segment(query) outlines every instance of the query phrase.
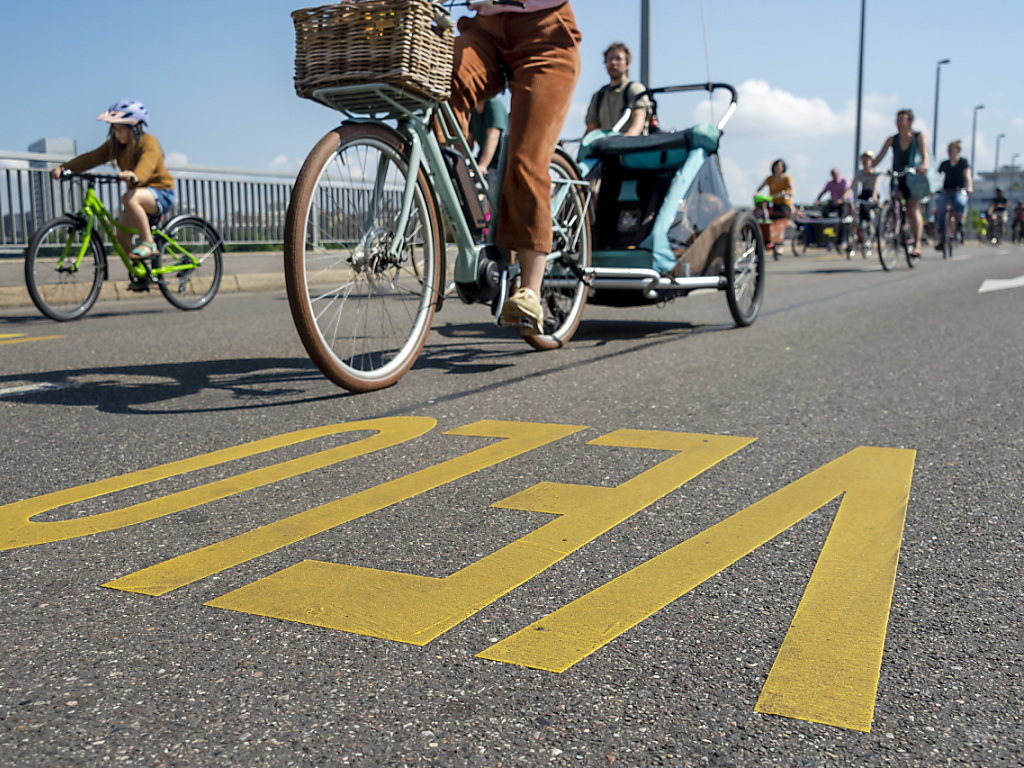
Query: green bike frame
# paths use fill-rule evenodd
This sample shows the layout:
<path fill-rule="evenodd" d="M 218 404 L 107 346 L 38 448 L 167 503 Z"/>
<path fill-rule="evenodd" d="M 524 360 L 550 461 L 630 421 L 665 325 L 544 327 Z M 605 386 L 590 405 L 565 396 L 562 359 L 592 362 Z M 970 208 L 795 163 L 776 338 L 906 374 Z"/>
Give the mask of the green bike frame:
<path fill-rule="evenodd" d="M 194 269 L 199 266 L 198 260 L 175 240 L 157 227 L 152 228 L 154 239 L 160 238 L 166 243 L 165 250 L 175 257 L 171 265 L 151 268 L 141 262 L 133 262 L 116 237 L 116 230 L 138 235 L 138 230 L 123 226 L 115 220 L 95 191 L 93 185 L 89 183 L 83 205 L 79 212 L 71 217 L 85 220 L 85 234 L 81 244 L 68 267 L 69 271 L 77 271 L 84 256 L 88 250 L 95 228 L 95 222 L 98 222 L 106 234 L 111 246 L 121 258 L 130 274 L 136 279 L 147 280 L 150 275 L 157 278 L 162 275 Z M 59 263 L 62 268 L 70 255 L 71 242 L 69 241 Z"/>

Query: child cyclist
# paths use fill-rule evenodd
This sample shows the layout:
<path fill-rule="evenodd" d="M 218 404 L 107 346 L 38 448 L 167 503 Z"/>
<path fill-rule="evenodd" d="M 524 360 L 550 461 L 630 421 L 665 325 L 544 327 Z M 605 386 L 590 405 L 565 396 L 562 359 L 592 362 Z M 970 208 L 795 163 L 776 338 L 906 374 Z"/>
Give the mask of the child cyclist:
<path fill-rule="evenodd" d="M 116 234 L 119 242 L 135 261 L 150 257 L 157 251 L 149 225 L 148 214 L 164 214 L 175 203 L 174 180 L 165 167 L 162 150 L 156 138 L 143 130 L 148 123 L 148 112 L 142 103 L 132 100 L 123 100 L 114 104 L 96 119 L 111 124 L 107 141 L 99 148 L 81 155 L 54 169 L 50 174 L 57 179 L 64 170 L 80 173 L 102 164 L 115 162 L 120 170 L 117 178 L 127 183 L 128 189 L 122 198 L 123 209 L 119 221 L 121 225 L 138 231 L 140 240 L 138 246 L 131 250 L 131 233 L 119 229 Z"/>

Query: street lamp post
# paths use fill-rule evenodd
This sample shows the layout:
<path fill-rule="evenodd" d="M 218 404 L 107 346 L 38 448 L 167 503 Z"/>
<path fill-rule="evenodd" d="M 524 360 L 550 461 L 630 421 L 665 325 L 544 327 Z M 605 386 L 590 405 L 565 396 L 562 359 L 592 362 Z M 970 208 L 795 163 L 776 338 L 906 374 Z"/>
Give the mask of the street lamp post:
<path fill-rule="evenodd" d="M 866 0 L 862 0 L 861 7 L 860 42 L 857 87 L 857 98 L 855 132 L 855 152 L 852 179 L 856 176 L 860 168 L 862 113 L 862 89 L 863 77 Z"/>
<path fill-rule="evenodd" d="M 979 105 L 974 108 L 973 114 L 972 127 L 971 156 L 970 159 L 970 169 L 973 178 L 977 181 L 977 170 L 975 167 L 975 144 L 976 136 L 977 114 L 979 110 L 984 109 L 984 105 Z M 968 235 L 970 235 L 972 217 L 970 205 L 970 199 L 968 204 L 967 227 Z"/>
<path fill-rule="evenodd" d="M 651 87 L 650 77 L 650 29 L 651 25 L 650 6 L 650 0 L 641 0 L 641 21 L 640 62 L 640 77 L 641 83 L 647 87 Z"/>
<path fill-rule="evenodd" d="M 941 66 L 950 63 L 950 59 L 944 59 L 937 62 L 935 84 L 935 95 L 932 139 L 933 153 L 937 156 L 938 150 L 937 132 L 939 101 L 939 87 Z"/>
<path fill-rule="evenodd" d="M 994 172 L 994 186 L 998 189 L 999 155 L 999 150 L 1001 139 L 1005 138 L 1006 134 L 998 134 L 996 141 L 995 161 Z"/>

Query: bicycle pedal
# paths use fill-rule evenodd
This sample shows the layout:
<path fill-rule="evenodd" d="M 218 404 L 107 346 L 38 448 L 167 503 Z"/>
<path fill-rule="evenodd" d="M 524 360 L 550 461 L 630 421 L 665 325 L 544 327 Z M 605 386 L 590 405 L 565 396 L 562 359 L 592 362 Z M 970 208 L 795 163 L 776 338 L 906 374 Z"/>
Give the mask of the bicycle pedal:
<path fill-rule="evenodd" d="M 130 281 L 128 285 L 128 290 L 134 292 L 147 292 L 151 291 L 149 283 L 138 281 Z"/>
<path fill-rule="evenodd" d="M 529 318 L 525 317 L 519 317 L 511 318 L 499 317 L 498 324 L 501 327 L 530 328 L 534 327 L 533 321 Z"/>

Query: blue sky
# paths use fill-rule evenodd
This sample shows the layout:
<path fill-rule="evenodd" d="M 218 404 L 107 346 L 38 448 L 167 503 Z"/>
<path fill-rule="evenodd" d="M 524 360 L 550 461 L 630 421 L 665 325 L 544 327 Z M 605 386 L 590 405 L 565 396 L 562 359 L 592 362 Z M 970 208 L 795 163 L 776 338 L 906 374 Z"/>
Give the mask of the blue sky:
<path fill-rule="evenodd" d="M 33 3 L 7 2 L 0 11 L 0 75 L 4 106 L 0 129 L 0 150 L 22 151 L 40 137 L 71 137 L 82 152 L 100 144 L 106 134 L 94 117 L 116 99 L 137 97 L 151 112 L 151 128 L 172 160 L 195 165 L 294 172 L 318 138 L 338 123 L 334 112 L 295 96 L 293 86 L 294 32 L 289 12 L 302 5 L 292 0 L 139 2 L 103 11 L 87 3 L 41 0 Z M 721 154 L 733 202 L 744 205 L 777 156 L 786 158 L 800 202 L 812 201 L 836 165 L 847 175 L 852 167 L 860 2 L 706 0 L 711 77 L 739 87 L 740 105 L 723 138 Z M 973 108 L 979 103 L 976 166 L 984 171 L 993 167 L 997 134 L 1006 134 L 1000 145 L 1000 162 L 1024 164 L 1024 69 L 1018 41 L 1024 26 L 1024 0 L 979 0 L 972 4 L 942 0 L 867 0 L 863 147 L 877 150 L 892 129 L 896 109 L 911 107 L 931 142 L 936 62 L 947 57 L 952 62 L 942 68 L 938 135 L 941 145 L 960 137 L 969 156 Z M 579 136 L 589 95 L 607 80 L 600 54 L 610 41 L 623 40 L 638 53 L 640 33 L 640 0 L 575 0 L 573 6 L 583 35 L 583 71 L 563 136 Z M 651 0 L 653 20 L 651 68 L 653 86 L 705 81 L 707 74 L 699 0 Z M 663 125 L 682 128 L 700 119 L 706 99 L 685 95 L 664 97 L 659 101 Z M 636 60 L 631 77 L 640 78 Z"/>

